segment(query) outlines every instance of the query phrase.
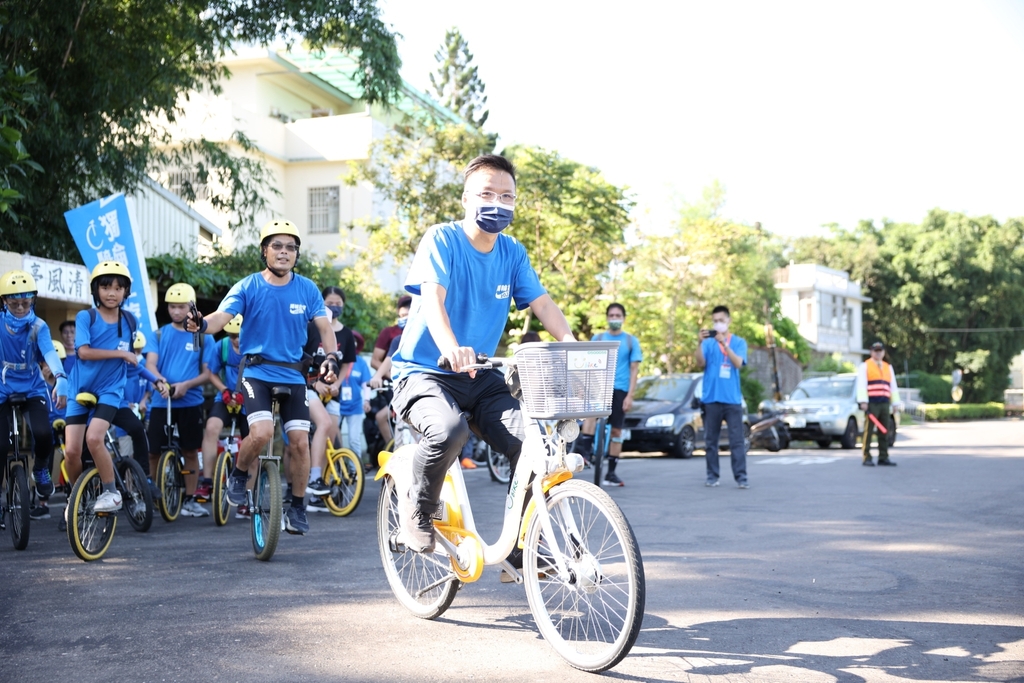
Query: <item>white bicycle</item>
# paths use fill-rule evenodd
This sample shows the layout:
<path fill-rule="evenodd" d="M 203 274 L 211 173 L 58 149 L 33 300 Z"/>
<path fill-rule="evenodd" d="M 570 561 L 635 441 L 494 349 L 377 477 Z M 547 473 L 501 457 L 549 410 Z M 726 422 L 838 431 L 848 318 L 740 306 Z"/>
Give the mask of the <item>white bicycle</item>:
<path fill-rule="evenodd" d="M 528 601 L 540 633 L 571 666 L 593 673 L 613 667 L 628 654 L 639 632 L 644 615 L 645 581 L 642 559 L 633 530 L 612 498 L 593 484 L 572 480 L 573 473 L 583 470 L 583 459 L 565 448 L 580 433 L 576 418 L 609 415 L 618 343 L 612 342 L 558 343 L 523 343 L 512 358 L 490 359 L 473 367 L 484 371 L 503 366 L 510 366 L 509 384 L 522 406 L 527 435 L 509 486 L 501 535 L 494 544 L 486 544 L 477 532 L 461 466 L 457 460 L 447 471 L 438 511 L 434 516 L 436 551 L 428 555 L 406 550 L 400 535 L 399 497 L 408 494 L 415 445 L 406 445 L 393 453 L 381 453 L 381 467 L 376 478 L 383 479 L 378 508 L 378 541 L 385 572 L 396 598 L 416 616 L 433 620 L 450 606 L 460 585 L 479 580 L 485 566 L 500 566 L 520 584 L 525 583 Z M 522 548 L 522 573 L 506 560 L 515 547 Z M 557 428 L 548 434 L 540 420 L 557 420 Z"/>

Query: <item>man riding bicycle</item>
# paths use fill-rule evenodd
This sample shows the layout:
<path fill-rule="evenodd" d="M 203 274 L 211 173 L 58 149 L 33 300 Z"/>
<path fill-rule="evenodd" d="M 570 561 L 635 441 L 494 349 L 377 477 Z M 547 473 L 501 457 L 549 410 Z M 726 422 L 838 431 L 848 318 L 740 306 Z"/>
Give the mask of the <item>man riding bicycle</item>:
<path fill-rule="evenodd" d="M 402 502 L 403 532 L 405 547 L 417 552 L 434 552 L 432 513 L 436 510 L 446 472 L 460 453 L 471 432 L 468 420 L 489 446 L 507 455 L 515 468 L 525 434 L 518 401 L 512 397 L 500 371 L 459 373 L 464 368 L 477 363 L 477 353 L 493 355 L 505 329 L 511 298 L 519 309 L 529 308 L 555 340 L 575 341 L 566 318 L 541 285 L 524 248 L 517 240 L 501 233 L 512 221 L 516 196 L 515 169 L 509 160 L 497 155 L 482 155 L 472 160 L 465 169 L 462 201 L 465 219 L 431 227 L 420 242 L 404 289 L 417 296 L 398 350 L 393 357 L 395 395 L 392 403 L 398 415 L 423 435 L 415 453 L 409 499 Z M 453 371 L 438 369 L 439 355 L 447 359 Z"/>
<path fill-rule="evenodd" d="M 239 339 L 240 350 L 244 358 L 241 385 L 250 433 L 242 443 L 228 484 L 227 501 L 236 506 L 245 503 L 249 466 L 274 436 L 273 393 L 274 387 L 288 387 L 292 393 L 280 401 L 280 413 L 284 431 L 296 446 L 291 459 L 291 482 L 307 482 L 310 467 L 308 435 L 310 420 L 302 358 L 302 346 L 306 342 L 308 321 L 314 321 L 319 331 L 327 358 L 320 367 L 326 381 L 333 384 L 340 369 L 340 360 L 336 352 L 336 339 L 329 322 L 321 293 L 312 281 L 292 271 L 299 257 L 300 239 L 298 229 L 289 220 L 273 220 L 262 227 L 260 248 L 265 270 L 246 277 L 233 286 L 216 311 L 205 318 L 196 312 L 191 313 L 185 329 L 213 334 L 221 330 L 236 315 L 245 316 Z M 285 518 L 286 530 L 295 534 L 305 534 L 309 529 L 302 487 L 296 487 Z"/>

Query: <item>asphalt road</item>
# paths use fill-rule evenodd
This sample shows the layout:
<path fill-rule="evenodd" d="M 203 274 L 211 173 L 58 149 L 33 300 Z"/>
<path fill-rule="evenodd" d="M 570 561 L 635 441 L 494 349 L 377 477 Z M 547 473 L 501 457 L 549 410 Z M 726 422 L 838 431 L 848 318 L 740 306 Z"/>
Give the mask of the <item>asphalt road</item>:
<path fill-rule="evenodd" d="M 648 592 L 645 624 L 631 655 L 605 677 L 633 681 L 862 681 L 866 682 L 1024 680 L 1024 421 L 995 421 L 906 428 L 893 452 L 896 468 L 862 468 L 858 451 L 800 449 L 749 456 L 750 490 L 739 490 L 729 480 L 728 455 L 722 459 L 722 487 L 705 488 L 703 458 L 628 457 L 618 468 L 627 486 L 610 490 L 636 531 L 644 558 Z M 415 619 L 394 601 L 381 568 L 375 537 L 376 488 L 373 484 L 352 517 L 313 516 L 307 537 L 284 536 L 271 563 L 258 562 L 252 555 L 247 526 L 235 520 L 218 529 L 211 519 L 156 520 L 150 533 L 138 534 L 122 521 L 106 558 L 88 565 L 75 558 L 55 519 L 34 523 L 28 550 L 14 551 L 5 532 L 0 542 L 0 681 L 458 681 L 592 681 L 594 676 L 573 670 L 538 636 L 521 586 L 499 583 L 496 568 L 461 590 L 450 610 L 433 623 Z M 467 474 L 480 529 L 488 540 L 495 538 L 504 490 L 482 471 Z"/>

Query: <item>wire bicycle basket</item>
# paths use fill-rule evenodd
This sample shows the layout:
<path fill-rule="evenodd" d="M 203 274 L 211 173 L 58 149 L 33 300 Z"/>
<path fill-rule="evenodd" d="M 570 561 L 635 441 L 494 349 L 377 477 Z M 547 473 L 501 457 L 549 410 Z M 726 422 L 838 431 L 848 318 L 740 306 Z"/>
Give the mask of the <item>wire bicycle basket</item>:
<path fill-rule="evenodd" d="M 514 355 L 521 385 L 523 410 L 532 418 L 551 420 L 606 417 L 610 415 L 619 342 L 533 342 L 520 345 Z"/>

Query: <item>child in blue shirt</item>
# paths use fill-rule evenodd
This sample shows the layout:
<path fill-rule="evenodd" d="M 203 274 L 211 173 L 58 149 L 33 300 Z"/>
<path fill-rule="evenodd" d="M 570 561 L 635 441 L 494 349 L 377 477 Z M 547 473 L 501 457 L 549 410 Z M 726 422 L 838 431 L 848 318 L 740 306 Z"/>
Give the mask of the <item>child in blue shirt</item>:
<path fill-rule="evenodd" d="M 35 441 L 33 473 L 39 495 L 48 497 L 53 491 L 50 469 L 53 446 L 47 401 L 48 393 L 62 409 L 67 401 L 68 385 L 59 356 L 56 350 L 47 324 L 34 313 L 34 306 L 37 290 L 35 280 L 29 273 L 19 270 L 5 273 L 0 281 L 0 296 L 3 306 L 0 327 L 0 359 L 2 363 L 0 387 L 0 462 L 5 462 L 10 445 L 8 437 L 12 412 L 7 404 L 12 394 L 20 394 L 27 397 L 27 401 L 22 408 Z M 55 387 L 51 390 L 44 381 L 39 369 L 39 361 L 45 362 L 57 379 Z"/>
<path fill-rule="evenodd" d="M 211 514 L 194 497 L 197 486 L 199 469 L 198 450 L 202 445 L 204 425 L 202 386 L 210 377 L 207 359 L 204 355 L 204 349 L 212 349 L 215 343 L 210 335 L 198 335 L 200 348 L 195 347 L 196 334 L 185 331 L 183 324 L 190 309 L 196 300 L 195 290 L 188 284 L 178 283 L 171 286 L 165 294 L 165 301 L 172 322 L 159 330 L 156 339 L 149 339 L 144 351 L 148 369 L 165 382 L 151 401 L 148 432 L 150 471 L 157 471 L 160 450 L 167 442 L 167 406 L 171 404 L 171 424 L 178 427 L 178 443 L 184 456 L 186 468 L 191 474 L 185 475 L 186 490 L 181 512 L 183 516 L 202 517 Z"/>
<path fill-rule="evenodd" d="M 72 369 L 70 379 L 70 397 L 87 391 L 98 398 L 90 420 L 90 409 L 73 399 L 68 401 L 65 437 L 65 463 L 68 477 L 72 485 L 83 471 L 82 455 L 83 441 L 89 450 L 101 479 L 103 490 L 94 505 L 95 512 L 115 512 L 122 507 L 122 495 L 116 490 L 112 456 L 105 446 L 105 434 L 114 418 L 123 397 L 127 373 L 126 364 L 138 365 L 136 354 L 131 350 L 132 336 L 137 326 L 134 316 L 121 308 L 131 291 L 131 278 L 126 265 L 115 261 L 103 261 L 91 273 L 90 286 L 96 308 L 93 314 L 87 308 L 76 315 L 76 354 L 78 359 Z"/>

